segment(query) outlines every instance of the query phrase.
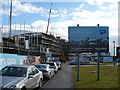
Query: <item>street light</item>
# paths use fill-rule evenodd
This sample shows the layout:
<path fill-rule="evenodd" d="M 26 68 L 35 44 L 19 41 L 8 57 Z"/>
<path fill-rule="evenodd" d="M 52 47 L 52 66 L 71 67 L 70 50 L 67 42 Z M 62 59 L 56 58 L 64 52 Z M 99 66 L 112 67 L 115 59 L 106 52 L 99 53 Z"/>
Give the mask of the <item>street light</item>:
<path fill-rule="evenodd" d="M 113 55 L 114 67 L 115 65 L 115 41 L 113 41 Z"/>

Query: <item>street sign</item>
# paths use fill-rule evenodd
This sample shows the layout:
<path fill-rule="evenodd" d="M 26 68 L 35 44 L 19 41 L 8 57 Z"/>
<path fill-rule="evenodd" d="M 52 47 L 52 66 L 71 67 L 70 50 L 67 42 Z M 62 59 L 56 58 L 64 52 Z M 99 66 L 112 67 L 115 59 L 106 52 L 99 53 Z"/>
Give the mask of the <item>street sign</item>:
<path fill-rule="evenodd" d="M 96 52 L 98 53 L 97 68 L 97 80 L 100 80 L 100 56 L 101 52 L 109 52 L 109 28 L 106 26 L 99 26 L 99 23 L 98 26 L 82 26 L 80 27 L 79 25 L 72 27 L 68 27 L 68 32 L 69 48 L 69 53 L 78 53 L 79 56 L 79 53 L 92 52 L 96 53 Z M 77 81 L 79 81 L 79 78 L 80 68 L 78 63 L 77 68 Z M 79 58 L 78 61 L 79 63 Z"/>
<path fill-rule="evenodd" d="M 76 52 L 74 53 L 78 52 L 80 53 L 83 52 L 109 52 L 109 28 L 106 26 L 72 26 L 68 27 L 69 47 L 70 52 Z"/>

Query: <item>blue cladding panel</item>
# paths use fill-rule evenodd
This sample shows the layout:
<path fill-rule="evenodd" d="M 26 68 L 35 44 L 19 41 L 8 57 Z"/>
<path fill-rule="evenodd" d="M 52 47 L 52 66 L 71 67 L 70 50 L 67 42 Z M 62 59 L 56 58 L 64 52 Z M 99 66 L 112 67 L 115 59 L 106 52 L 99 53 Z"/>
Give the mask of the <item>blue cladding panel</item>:
<path fill-rule="evenodd" d="M 24 64 L 24 60 L 28 57 L 26 56 L 22 56 L 15 54 L 2 54 L 1 52 L 0 57 L 0 69 L 7 65 L 14 64 Z"/>

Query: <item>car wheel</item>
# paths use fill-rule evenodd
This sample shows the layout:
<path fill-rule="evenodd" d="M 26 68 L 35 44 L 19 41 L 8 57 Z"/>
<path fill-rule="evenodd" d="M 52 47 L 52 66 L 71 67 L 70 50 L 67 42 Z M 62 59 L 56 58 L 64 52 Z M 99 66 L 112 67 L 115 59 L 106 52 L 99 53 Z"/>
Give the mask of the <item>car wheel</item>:
<path fill-rule="evenodd" d="M 48 79 L 50 80 L 52 76 L 51 77 L 51 72 Z"/>
<path fill-rule="evenodd" d="M 42 86 L 42 79 L 40 79 L 38 88 L 41 88 Z"/>
<path fill-rule="evenodd" d="M 22 89 L 20 90 L 26 90 L 26 87 L 22 87 Z"/>

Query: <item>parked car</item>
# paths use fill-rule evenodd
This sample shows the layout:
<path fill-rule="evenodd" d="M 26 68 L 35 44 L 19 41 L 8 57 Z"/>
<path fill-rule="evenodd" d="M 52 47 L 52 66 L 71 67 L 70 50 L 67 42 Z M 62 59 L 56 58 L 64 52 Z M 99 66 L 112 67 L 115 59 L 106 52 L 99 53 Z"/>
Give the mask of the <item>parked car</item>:
<path fill-rule="evenodd" d="M 50 68 L 54 68 L 54 72 L 57 73 L 58 71 L 58 67 L 56 63 L 54 62 L 44 62 L 44 64 L 49 64 L 50 66 Z"/>
<path fill-rule="evenodd" d="M 77 58 L 72 60 L 69 62 L 69 65 L 79 65 L 77 64 L 82 65 L 86 65 L 90 63 L 91 63 L 91 61 L 86 59 L 79 59 L 79 63 L 78 60 Z"/>
<path fill-rule="evenodd" d="M 30 89 L 38 87 L 40 88 L 42 85 L 43 76 L 41 71 L 40 71 L 33 65 L 8 65 L 10 66 L 6 66 L 3 68 L 2 69 L 0 72 L 0 76 L 2 79 L 2 90 L 7 90 L 5 89 L 10 90 L 17 90 L 15 89 L 23 90 Z"/>
<path fill-rule="evenodd" d="M 50 65 L 48 64 L 36 64 L 35 67 L 36 67 L 41 71 L 43 72 L 43 78 L 46 78 L 51 79 L 52 76 L 54 76 L 54 68 L 50 68 Z"/>
<path fill-rule="evenodd" d="M 76 60 L 71 60 L 69 63 L 69 65 L 77 65 L 78 63 L 78 61 Z M 79 63 L 80 65 L 80 60 Z"/>
<path fill-rule="evenodd" d="M 119 66 L 120 66 L 120 59 L 119 57 L 116 61 L 116 65 Z"/>
<path fill-rule="evenodd" d="M 58 70 L 62 69 L 62 63 L 60 61 L 56 60 L 57 61 L 53 61 L 57 64 L 58 67 Z"/>

